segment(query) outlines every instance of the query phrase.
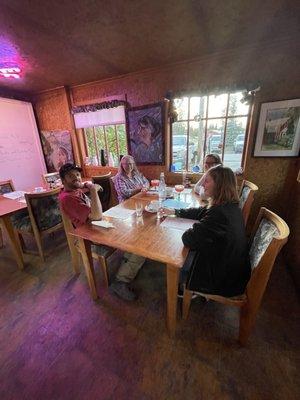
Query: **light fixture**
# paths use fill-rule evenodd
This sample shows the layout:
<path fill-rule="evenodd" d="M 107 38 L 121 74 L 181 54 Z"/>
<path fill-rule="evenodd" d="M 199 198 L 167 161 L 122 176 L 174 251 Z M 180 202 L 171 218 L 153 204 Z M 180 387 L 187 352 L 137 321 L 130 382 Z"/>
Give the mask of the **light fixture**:
<path fill-rule="evenodd" d="M 1 67 L 0 68 L 0 77 L 20 79 L 20 77 L 21 69 L 17 66 L 3 66 Z"/>

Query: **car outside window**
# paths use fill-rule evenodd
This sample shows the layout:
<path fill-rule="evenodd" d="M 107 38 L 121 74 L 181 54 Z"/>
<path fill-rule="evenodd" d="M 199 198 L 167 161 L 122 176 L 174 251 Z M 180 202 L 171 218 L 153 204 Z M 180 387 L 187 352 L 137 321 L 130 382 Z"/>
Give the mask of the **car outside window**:
<path fill-rule="evenodd" d="M 174 99 L 174 105 L 177 111 L 178 117 L 177 121 L 172 124 L 171 131 L 172 138 L 171 139 L 172 146 L 171 151 L 171 170 L 176 171 L 202 171 L 203 161 L 206 154 L 213 153 L 217 153 L 221 157 L 223 164 L 235 170 L 242 167 L 242 158 L 246 137 L 246 129 L 248 125 L 249 111 L 249 105 L 244 104 L 240 101 L 243 96 L 243 92 L 231 92 L 229 93 L 213 94 L 202 96 L 183 97 Z"/>

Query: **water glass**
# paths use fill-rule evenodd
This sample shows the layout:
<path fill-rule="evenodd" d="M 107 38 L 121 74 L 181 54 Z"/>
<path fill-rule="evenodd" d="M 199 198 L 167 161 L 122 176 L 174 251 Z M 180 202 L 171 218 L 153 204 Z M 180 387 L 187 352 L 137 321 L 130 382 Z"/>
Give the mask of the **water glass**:
<path fill-rule="evenodd" d="M 143 203 L 139 202 L 136 202 L 135 205 L 136 215 L 137 217 L 141 217 L 143 213 Z"/>

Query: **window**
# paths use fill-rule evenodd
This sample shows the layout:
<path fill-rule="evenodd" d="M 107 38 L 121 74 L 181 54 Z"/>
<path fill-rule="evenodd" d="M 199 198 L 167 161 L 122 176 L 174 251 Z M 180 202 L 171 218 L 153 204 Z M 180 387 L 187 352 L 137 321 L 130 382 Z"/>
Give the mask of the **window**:
<path fill-rule="evenodd" d="M 241 167 L 243 151 L 245 142 L 247 125 L 249 114 L 249 105 L 244 104 L 240 101 L 243 96 L 242 92 L 237 92 L 233 93 L 226 93 L 215 95 L 200 96 L 177 98 L 173 100 L 178 113 L 178 121 L 172 124 L 172 171 L 180 171 L 184 170 L 197 172 L 203 169 L 203 160 L 206 154 L 213 153 L 218 153 L 224 164 L 234 170 Z"/>
<path fill-rule="evenodd" d="M 96 165 L 101 165 L 101 150 L 104 150 L 106 161 L 111 166 L 119 166 L 119 160 L 121 155 L 127 155 L 127 146 L 125 124 L 112 124 L 114 125 L 93 126 L 95 127 L 84 128 L 87 152 L 88 152 L 89 160 L 90 163 Z"/>

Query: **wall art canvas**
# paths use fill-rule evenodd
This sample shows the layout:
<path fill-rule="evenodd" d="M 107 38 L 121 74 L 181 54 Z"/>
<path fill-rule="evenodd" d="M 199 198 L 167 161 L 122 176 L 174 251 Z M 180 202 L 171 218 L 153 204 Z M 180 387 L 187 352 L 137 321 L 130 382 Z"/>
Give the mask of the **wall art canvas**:
<path fill-rule="evenodd" d="M 299 155 L 300 141 L 300 99 L 295 99 L 291 100 L 287 100 L 267 103 L 262 103 L 260 113 L 260 114 L 254 151 L 254 156 L 259 157 L 295 157 Z"/>
<path fill-rule="evenodd" d="M 137 107 L 130 108 L 126 110 L 126 119 L 127 137 L 129 154 L 133 156 L 138 165 L 159 165 L 164 164 L 164 140 L 165 130 L 164 117 L 165 119 L 164 110 L 164 103 L 158 103 Z"/>
<path fill-rule="evenodd" d="M 68 131 L 61 131 L 57 130 L 55 131 L 41 131 L 41 137 L 42 145 L 48 172 L 57 172 L 62 165 L 68 162 L 74 163 L 70 132 Z"/>

